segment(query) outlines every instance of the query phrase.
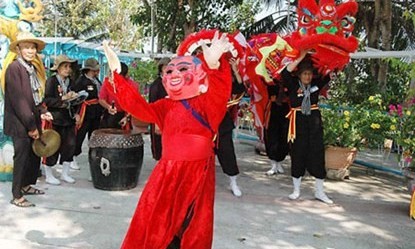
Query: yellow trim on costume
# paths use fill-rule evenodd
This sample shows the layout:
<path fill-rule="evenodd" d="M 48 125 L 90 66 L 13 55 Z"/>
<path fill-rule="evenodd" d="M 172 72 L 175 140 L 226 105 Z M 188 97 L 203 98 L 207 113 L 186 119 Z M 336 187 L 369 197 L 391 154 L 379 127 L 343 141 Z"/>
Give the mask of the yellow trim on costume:
<path fill-rule="evenodd" d="M 294 142 L 294 141 L 296 137 L 296 113 L 297 111 L 301 111 L 301 107 L 296 107 L 298 108 L 291 108 L 289 112 L 286 116 L 289 120 L 289 126 L 287 140 L 289 142 Z M 311 108 L 311 110 L 317 110 L 320 108 L 316 105 L 312 105 Z"/>
<path fill-rule="evenodd" d="M 415 191 L 413 191 L 410 204 L 410 218 L 415 219 Z"/>
<path fill-rule="evenodd" d="M 236 98 L 232 100 L 228 101 L 227 105 L 227 109 L 228 108 L 239 103 L 242 98 L 243 98 L 244 94 L 243 92 L 242 94 L 241 94 Z"/>

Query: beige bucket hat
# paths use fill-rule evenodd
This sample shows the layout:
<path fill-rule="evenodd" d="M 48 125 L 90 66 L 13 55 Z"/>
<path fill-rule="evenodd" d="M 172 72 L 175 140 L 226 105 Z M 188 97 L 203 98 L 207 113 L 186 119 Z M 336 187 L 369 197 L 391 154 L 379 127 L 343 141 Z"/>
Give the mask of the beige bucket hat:
<path fill-rule="evenodd" d="M 99 62 L 96 59 L 92 58 L 88 58 L 84 63 L 84 67 L 80 69 L 82 70 L 82 71 L 87 69 L 96 71 L 101 69 L 100 68 Z"/>
<path fill-rule="evenodd" d="M 18 33 L 16 41 L 12 42 L 9 47 L 9 50 L 13 52 L 17 53 L 17 49 L 16 49 L 19 43 L 26 42 L 33 43 L 37 45 L 37 52 L 38 52 L 42 51 L 45 47 L 45 42 L 41 41 L 42 40 L 36 38 L 31 32 L 23 31 L 25 32 L 22 32 Z"/>
<path fill-rule="evenodd" d="M 67 56 L 63 54 L 59 55 L 55 58 L 53 67 L 49 70 L 54 71 L 56 71 L 62 63 L 72 63 L 76 61 L 76 60 L 71 59 Z"/>

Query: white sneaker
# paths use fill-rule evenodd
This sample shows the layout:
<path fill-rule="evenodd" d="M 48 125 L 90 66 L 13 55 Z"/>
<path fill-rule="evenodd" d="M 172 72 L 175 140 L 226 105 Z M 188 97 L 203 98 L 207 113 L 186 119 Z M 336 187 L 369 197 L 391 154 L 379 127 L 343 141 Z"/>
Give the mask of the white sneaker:
<path fill-rule="evenodd" d="M 315 197 L 316 199 L 321 201 L 327 204 L 333 204 L 334 202 L 323 192 L 318 191 L 316 192 L 315 193 Z"/>
<path fill-rule="evenodd" d="M 59 185 L 62 183 L 59 181 L 60 180 L 54 177 L 52 179 L 51 177 L 47 177 L 45 181 L 47 183 L 51 185 Z"/>
<path fill-rule="evenodd" d="M 298 199 L 300 195 L 300 188 L 302 177 L 297 178 L 293 177 L 292 176 L 293 186 L 294 188 L 292 194 L 288 195 L 289 199 L 294 200 Z"/>
<path fill-rule="evenodd" d="M 276 169 L 277 172 L 281 174 L 285 173 L 284 172 L 284 170 L 282 166 L 281 167 L 281 163 L 277 162 Z"/>
<path fill-rule="evenodd" d="M 242 193 L 240 189 L 236 183 L 234 184 L 230 183 L 232 184 L 230 184 L 231 190 L 234 196 L 239 197 L 243 196 L 242 195 Z"/>
<path fill-rule="evenodd" d="M 271 176 L 277 173 L 277 172 L 274 168 L 273 166 L 271 169 L 266 172 L 266 175 Z"/>
<path fill-rule="evenodd" d="M 80 170 L 80 168 L 77 163 L 75 159 L 70 163 L 70 168 L 74 170 Z"/>
<path fill-rule="evenodd" d="M 75 179 L 73 179 L 73 178 L 69 176 L 70 163 L 68 162 L 63 162 L 62 167 L 63 165 L 62 172 L 60 179 L 68 183 L 72 183 L 71 184 L 75 183 Z"/>
<path fill-rule="evenodd" d="M 44 165 L 42 165 L 43 170 L 44 168 L 46 178 L 45 181 L 47 183 L 53 185 L 60 185 L 61 183 L 53 174 L 53 169 L 51 167 Z"/>
<path fill-rule="evenodd" d="M 238 185 L 237 184 L 236 180 L 237 176 L 230 176 L 230 187 L 232 192 L 234 196 L 239 197 L 243 196 L 242 195 L 242 193 Z"/>
<path fill-rule="evenodd" d="M 333 204 L 333 201 L 326 195 L 324 191 L 324 187 L 323 185 L 324 179 L 317 179 L 316 177 L 315 184 L 315 198 L 327 204 Z"/>
<path fill-rule="evenodd" d="M 282 167 L 280 162 L 276 162 L 275 160 L 271 160 L 271 162 L 272 168 L 266 172 L 266 175 L 271 176 L 278 173 L 282 174 L 284 173 L 284 169 Z"/>
<path fill-rule="evenodd" d="M 294 200 L 298 199 L 300 195 L 300 192 L 295 190 L 294 189 L 293 193 L 288 196 L 290 198 L 288 199 Z"/>
<path fill-rule="evenodd" d="M 72 183 L 71 184 L 75 183 L 75 179 L 74 179 L 71 177 L 67 175 L 63 175 L 59 178 L 62 180 L 68 183 Z"/>

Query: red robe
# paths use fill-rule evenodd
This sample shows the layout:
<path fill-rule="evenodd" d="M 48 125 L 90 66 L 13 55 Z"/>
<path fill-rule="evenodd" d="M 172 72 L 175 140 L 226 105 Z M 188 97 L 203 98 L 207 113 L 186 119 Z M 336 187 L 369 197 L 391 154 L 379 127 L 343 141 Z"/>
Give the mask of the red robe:
<path fill-rule="evenodd" d="M 204 67 L 208 74 L 209 88 L 207 93 L 187 100 L 192 108 L 197 111 L 209 124 L 212 130 L 202 125 L 181 102 L 168 99 L 162 99 L 153 103 L 147 103 L 136 90 L 124 81 L 119 75 L 115 74 L 116 94 L 122 108 L 140 120 L 157 124 L 162 132 L 163 155 L 150 176 L 141 196 L 121 249 L 166 249 L 175 236 L 181 239 L 181 249 L 208 249 L 212 247 L 213 229 L 213 213 L 215 180 L 213 144 L 212 140 L 226 111 L 226 104 L 231 92 L 231 72 L 228 64 L 224 61 L 218 70 L 211 70 Z"/>

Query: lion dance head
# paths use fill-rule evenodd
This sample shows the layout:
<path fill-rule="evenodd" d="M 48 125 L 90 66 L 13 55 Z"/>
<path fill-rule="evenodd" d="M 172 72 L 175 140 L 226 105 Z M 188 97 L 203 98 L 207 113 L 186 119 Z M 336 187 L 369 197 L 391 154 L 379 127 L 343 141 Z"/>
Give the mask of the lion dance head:
<path fill-rule="evenodd" d="M 299 0 L 297 9 L 298 17 L 298 28 L 288 39 L 290 44 L 295 48 L 299 50 L 311 49 L 314 66 L 318 68 L 321 73 L 325 74 L 331 71 L 342 70 L 350 59 L 350 53 L 356 52 L 358 45 L 358 40 L 352 34 L 354 27 L 355 17 L 358 7 L 357 3 L 353 0 L 348 1 L 337 5 L 334 0 L 320 0 L 318 5 L 314 0 Z"/>

